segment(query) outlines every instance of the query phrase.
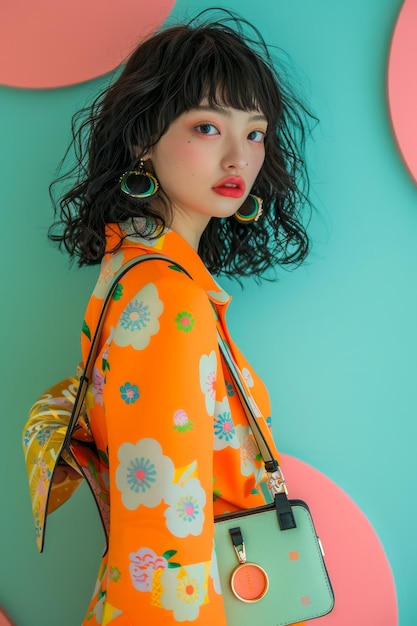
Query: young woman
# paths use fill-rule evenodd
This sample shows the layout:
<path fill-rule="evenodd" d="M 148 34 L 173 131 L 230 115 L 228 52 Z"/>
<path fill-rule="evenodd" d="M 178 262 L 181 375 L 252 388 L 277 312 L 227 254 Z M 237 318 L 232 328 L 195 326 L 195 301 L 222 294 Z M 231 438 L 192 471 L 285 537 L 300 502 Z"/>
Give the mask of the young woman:
<path fill-rule="evenodd" d="M 244 35 L 242 23 L 230 18 L 214 23 L 198 21 L 164 30 L 138 45 L 118 79 L 98 99 L 75 135 L 79 166 L 77 184 L 60 200 L 51 236 L 83 265 L 102 263 L 98 281 L 87 308 L 82 336 L 82 353 L 85 360 L 107 288 L 118 269 L 130 259 L 151 253 L 173 260 L 151 259 L 130 270 L 120 281 L 106 316 L 88 398 L 89 425 L 98 453 L 93 473 L 100 484 L 96 491 L 107 533 L 107 548 L 100 568 L 97 585 L 83 624 L 158 625 L 189 621 L 208 626 L 225 624 L 214 543 L 214 516 L 223 512 L 258 506 L 270 501 L 262 465 L 229 372 L 219 352 L 217 332 L 226 341 L 260 413 L 265 435 L 273 445 L 266 418 L 271 414 L 266 389 L 230 337 L 225 318 L 230 299 L 212 275 L 259 276 L 277 264 L 300 264 L 308 252 L 308 239 L 299 215 L 306 201 L 307 176 L 299 150 L 304 138 L 303 120 L 306 113 L 283 84 L 258 33 L 254 42 Z M 41 452 L 56 484 L 72 472 L 70 465 L 48 466 L 48 445 Z M 42 490 L 50 489 L 47 471 Z"/>

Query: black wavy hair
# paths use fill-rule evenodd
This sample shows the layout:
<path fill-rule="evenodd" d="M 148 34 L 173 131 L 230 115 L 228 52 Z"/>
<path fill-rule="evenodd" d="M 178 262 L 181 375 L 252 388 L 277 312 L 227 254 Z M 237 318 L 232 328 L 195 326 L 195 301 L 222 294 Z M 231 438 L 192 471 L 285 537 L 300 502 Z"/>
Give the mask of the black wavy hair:
<path fill-rule="evenodd" d="M 308 197 L 309 181 L 303 155 L 306 133 L 314 117 L 293 93 L 278 70 L 260 33 L 246 21 L 225 10 L 220 20 L 207 22 L 206 10 L 188 23 L 161 30 L 141 43 L 131 55 L 119 77 L 88 107 L 75 115 L 72 124 L 72 140 L 60 169 L 74 150 L 76 163 L 69 172 L 61 175 L 50 185 L 56 220 L 49 229 L 49 237 L 82 265 L 98 264 L 104 256 L 106 243 L 105 224 L 131 222 L 134 230 L 142 217 L 155 226 L 145 235 L 151 238 L 170 224 L 171 212 L 168 198 L 163 198 L 165 210 L 157 209 L 154 203 L 139 203 L 120 191 L 119 180 L 122 174 L 137 167 L 139 150 L 142 155 L 155 145 L 173 121 L 184 112 L 199 106 L 205 98 L 211 106 L 221 105 L 243 110 L 260 110 L 266 117 L 268 125 L 265 141 L 265 159 L 251 192 L 263 199 L 263 214 L 257 222 L 243 224 L 232 218 L 212 218 L 201 237 L 198 252 L 212 274 L 224 273 L 236 277 L 250 275 L 259 277 L 275 265 L 299 265 L 309 252 L 309 241 L 304 224 L 303 209 L 312 207 Z M 53 197 L 56 185 L 69 180 L 72 186 L 57 202 Z"/>

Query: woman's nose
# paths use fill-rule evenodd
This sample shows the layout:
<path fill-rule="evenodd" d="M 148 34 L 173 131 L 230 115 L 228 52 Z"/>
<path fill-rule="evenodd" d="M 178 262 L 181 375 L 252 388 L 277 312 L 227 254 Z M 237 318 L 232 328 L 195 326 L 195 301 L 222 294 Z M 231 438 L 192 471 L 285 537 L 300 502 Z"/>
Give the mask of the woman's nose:
<path fill-rule="evenodd" d="M 240 142 L 228 142 L 226 151 L 222 160 L 222 165 L 225 169 L 232 170 L 240 170 L 244 168 L 248 165 L 248 159 L 243 145 L 240 144 Z"/>

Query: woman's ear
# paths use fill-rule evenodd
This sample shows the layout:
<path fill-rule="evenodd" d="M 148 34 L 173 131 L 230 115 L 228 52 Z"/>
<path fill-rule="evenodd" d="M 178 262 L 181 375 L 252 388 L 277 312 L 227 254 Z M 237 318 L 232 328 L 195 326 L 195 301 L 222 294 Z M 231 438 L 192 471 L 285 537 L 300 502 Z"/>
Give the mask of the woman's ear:
<path fill-rule="evenodd" d="M 141 151 L 139 147 L 135 145 L 134 149 L 136 158 L 141 158 L 141 160 L 145 162 L 146 161 L 151 158 L 152 154 L 152 149 L 148 150 L 144 155 L 140 156 L 141 155 Z"/>

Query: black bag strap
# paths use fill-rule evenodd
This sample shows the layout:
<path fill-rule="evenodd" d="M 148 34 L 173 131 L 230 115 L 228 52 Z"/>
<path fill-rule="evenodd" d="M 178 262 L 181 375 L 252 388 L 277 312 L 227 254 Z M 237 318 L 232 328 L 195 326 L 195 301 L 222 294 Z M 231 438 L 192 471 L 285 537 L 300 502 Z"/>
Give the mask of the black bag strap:
<path fill-rule="evenodd" d="M 114 275 L 105 296 L 99 316 L 95 332 L 91 341 L 90 349 L 85 363 L 83 372 L 80 377 L 79 384 L 76 396 L 63 445 L 63 447 L 69 451 L 70 442 L 82 410 L 83 405 L 90 381 L 98 348 L 106 313 L 115 290 L 122 277 L 131 269 L 143 262 L 154 260 L 162 260 L 175 266 L 191 278 L 190 274 L 181 266 L 169 257 L 156 253 L 153 254 L 149 253 L 139 257 L 136 257 L 125 263 Z"/>
<path fill-rule="evenodd" d="M 271 492 L 274 496 L 279 524 L 282 530 L 287 530 L 296 526 L 291 507 L 287 497 L 287 491 L 284 478 L 278 462 L 273 456 L 261 430 L 254 411 L 253 405 L 245 389 L 245 384 L 242 379 L 238 368 L 230 352 L 229 347 L 217 330 L 219 348 L 230 372 L 253 435 L 269 477 L 269 484 Z M 63 447 L 69 451 L 70 442 L 81 412 L 90 381 L 106 313 L 115 290 L 122 277 L 131 269 L 143 262 L 154 260 L 162 260 L 171 264 L 192 279 L 191 274 L 171 258 L 158 253 L 150 253 L 132 259 L 123 265 L 114 275 L 103 302 L 95 332 L 91 341 L 90 349 L 86 360 L 83 372 L 80 377 L 77 393 L 68 426 Z"/>
<path fill-rule="evenodd" d="M 228 368 L 234 381 L 235 387 L 244 410 L 255 441 L 264 463 L 269 479 L 269 487 L 274 499 L 278 520 L 281 530 L 288 530 L 296 527 L 296 524 L 288 497 L 285 479 L 277 459 L 275 459 L 259 425 L 254 406 L 256 406 L 248 393 L 245 389 L 246 385 L 236 364 L 230 351 L 228 344 L 222 338 L 218 330 L 218 336 L 219 346 Z"/>

